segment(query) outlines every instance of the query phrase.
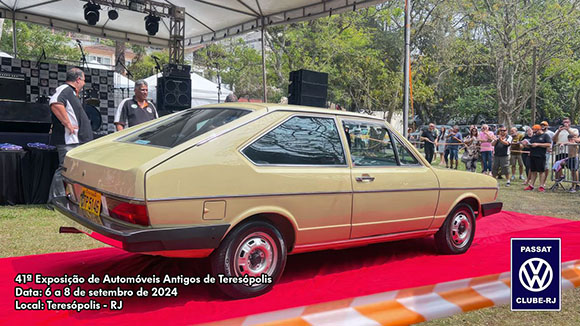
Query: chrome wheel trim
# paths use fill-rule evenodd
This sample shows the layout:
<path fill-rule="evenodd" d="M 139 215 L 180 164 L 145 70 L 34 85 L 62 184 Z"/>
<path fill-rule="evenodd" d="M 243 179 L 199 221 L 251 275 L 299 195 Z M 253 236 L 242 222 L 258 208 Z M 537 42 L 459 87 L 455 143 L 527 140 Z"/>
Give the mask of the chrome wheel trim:
<path fill-rule="evenodd" d="M 450 237 L 453 245 L 457 248 L 462 248 L 468 244 L 471 237 L 472 230 L 473 226 L 468 216 L 463 212 L 458 212 L 454 217 L 450 226 Z"/>
<path fill-rule="evenodd" d="M 276 243 L 272 237 L 266 233 L 262 232 L 255 232 L 246 236 L 240 243 L 235 252 L 234 261 L 234 270 L 235 276 L 242 277 L 246 275 L 253 277 L 258 277 L 265 273 L 271 277 L 276 269 L 279 252 Z"/>

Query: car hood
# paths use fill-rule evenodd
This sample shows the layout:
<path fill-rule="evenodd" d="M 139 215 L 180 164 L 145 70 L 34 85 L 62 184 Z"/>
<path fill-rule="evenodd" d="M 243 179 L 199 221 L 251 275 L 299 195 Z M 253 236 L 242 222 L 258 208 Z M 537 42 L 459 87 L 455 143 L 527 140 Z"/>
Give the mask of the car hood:
<path fill-rule="evenodd" d="M 437 169 L 433 169 L 439 180 L 440 186 L 442 188 L 497 188 L 498 186 L 497 180 L 492 177 L 478 173 L 469 172 L 445 169 Z"/>

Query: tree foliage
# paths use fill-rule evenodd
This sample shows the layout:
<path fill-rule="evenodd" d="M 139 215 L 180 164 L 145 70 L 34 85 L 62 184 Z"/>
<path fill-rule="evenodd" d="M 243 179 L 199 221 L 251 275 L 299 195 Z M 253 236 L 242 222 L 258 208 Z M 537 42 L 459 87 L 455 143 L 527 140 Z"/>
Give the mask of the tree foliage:
<path fill-rule="evenodd" d="M 538 119 L 555 119 L 569 114 L 575 122 L 580 116 L 580 62 L 577 51 L 580 47 L 580 35 L 575 31 L 580 15 L 578 0 L 554 0 L 536 1 L 514 0 L 413 0 L 412 14 L 411 61 L 414 114 L 423 121 L 462 123 L 498 122 L 506 124 L 530 123 L 530 106 L 532 73 L 535 68 L 538 76 L 537 87 Z M 401 2 L 389 2 L 373 7 L 317 20 L 268 28 L 266 43 L 268 47 L 268 84 L 270 100 L 287 94 L 289 71 L 304 69 L 327 72 L 329 76 L 328 100 L 354 111 L 384 111 L 387 118 L 402 108 L 403 62 L 403 36 L 404 12 Z M 248 49 L 241 51 L 242 43 L 231 45 L 214 45 L 221 48 L 220 69 L 230 72 L 227 79 L 239 89 L 241 77 L 258 88 L 242 92 L 260 98 L 259 89 L 261 85 L 260 56 L 257 51 Z M 533 67 L 532 52 L 537 52 L 537 65 Z M 215 71 L 215 62 L 208 65 L 208 69 Z"/>
<path fill-rule="evenodd" d="M 194 53 L 194 65 L 201 66 L 206 68 L 205 74 L 207 78 L 220 79 L 222 83 L 229 85 L 235 92 L 238 97 L 251 98 L 263 98 L 262 81 L 261 55 L 254 49 L 246 45 L 240 40 L 231 40 L 223 44 L 212 44 Z"/>
<path fill-rule="evenodd" d="M 156 63 L 152 56 L 158 57 L 159 61 L 159 67 L 161 68 L 169 62 L 169 55 L 168 51 L 162 51 L 158 52 L 154 52 L 149 55 L 142 53 L 138 52 L 136 58 L 133 62 L 127 69 L 132 73 L 134 80 L 142 79 L 146 78 L 156 73 Z"/>
<path fill-rule="evenodd" d="M 17 38 L 17 53 L 19 58 L 33 60 L 41 56 L 43 48 L 48 58 L 62 61 L 77 62 L 80 60 L 80 51 L 70 44 L 71 40 L 66 33 L 38 25 L 21 22 L 16 22 Z M 9 53 L 13 53 L 13 45 L 12 26 L 9 21 L 5 21 L 0 42 L 0 50 Z"/>
<path fill-rule="evenodd" d="M 412 118 L 440 123 L 466 123 L 497 122 L 507 124 L 530 123 L 570 116 L 575 124 L 580 118 L 580 34 L 576 32 L 580 16 L 580 0 L 414 0 L 412 4 L 411 59 L 413 107 Z M 289 73 L 294 70 L 305 69 L 329 73 L 328 100 L 352 111 L 383 111 L 387 120 L 403 107 L 403 61 L 404 1 L 391 1 L 364 9 L 309 21 L 267 27 L 265 41 L 267 52 L 267 85 L 268 101 L 276 102 L 288 94 Z M 198 49 L 194 54 L 194 67 L 203 69 L 205 76 L 231 86 L 238 96 L 255 99 L 262 99 L 262 60 L 260 51 L 239 40 L 227 40 Z M 31 58 L 38 57 L 42 50 L 38 45 L 43 45 L 49 57 L 78 60 L 79 52 L 65 35 L 42 27 L 17 22 L 19 55 Z M 143 78 L 155 73 L 155 62 L 143 47 L 129 45 L 138 56 L 129 68 L 136 78 Z M 531 122 L 530 103 L 534 71 L 537 71 L 537 118 Z M 0 49 L 11 53 L 11 28 L 5 24 Z M 160 64 L 168 63 L 168 52 L 164 51 L 152 54 L 161 59 Z M 534 66 L 533 53 L 537 59 Z"/>
<path fill-rule="evenodd" d="M 461 1 L 461 11 L 469 18 L 469 24 L 465 27 L 472 33 L 472 39 L 476 39 L 489 47 L 489 54 L 483 58 L 491 67 L 496 90 L 497 112 L 499 122 L 509 125 L 518 117 L 530 99 L 533 70 L 536 69 L 541 75 L 541 82 L 548 81 L 560 73 L 573 53 L 571 50 L 578 42 L 575 23 L 578 19 L 578 3 L 574 1 L 547 0 L 543 1 L 489 0 Z M 559 66 L 551 73 L 547 73 L 547 67 Z M 533 66 L 533 57 L 536 51 L 536 66 Z"/>

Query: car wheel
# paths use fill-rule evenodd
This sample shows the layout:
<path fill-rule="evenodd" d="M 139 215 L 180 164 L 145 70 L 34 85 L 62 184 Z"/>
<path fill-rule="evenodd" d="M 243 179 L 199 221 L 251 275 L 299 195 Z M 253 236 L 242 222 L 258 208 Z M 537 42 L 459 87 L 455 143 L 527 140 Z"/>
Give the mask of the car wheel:
<path fill-rule="evenodd" d="M 230 232 L 210 257 L 212 274 L 216 277 L 218 288 L 229 297 L 238 299 L 262 295 L 271 290 L 273 286 L 280 278 L 285 266 L 287 254 L 284 239 L 278 230 L 268 223 L 260 221 L 252 221 L 242 225 Z M 219 274 L 229 280 L 241 280 L 246 279 L 245 283 L 220 282 Z M 267 280 L 263 283 L 249 285 L 247 281 L 251 278 L 258 280 Z"/>
<path fill-rule="evenodd" d="M 475 234 L 475 215 L 471 207 L 464 203 L 459 203 L 448 216 L 441 227 L 435 235 L 436 246 L 439 253 L 446 254 L 461 254 L 466 252 L 472 244 Z"/>

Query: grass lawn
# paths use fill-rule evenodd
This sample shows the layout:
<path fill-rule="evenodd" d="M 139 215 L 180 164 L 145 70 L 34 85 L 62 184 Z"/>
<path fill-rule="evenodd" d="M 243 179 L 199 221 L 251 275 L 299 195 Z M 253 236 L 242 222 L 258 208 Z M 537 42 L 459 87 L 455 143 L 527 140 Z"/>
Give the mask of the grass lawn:
<path fill-rule="evenodd" d="M 0 206 L 0 257 L 5 257 L 89 249 L 107 246 L 82 234 L 59 234 L 58 229 L 61 225 L 65 225 L 57 213 L 47 209 L 43 206 Z M 494 307 L 457 315 L 424 323 L 428 325 L 573 325 L 580 325 L 580 288 L 563 292 L 562 312 L 511 312 L 509 306 Z M 540 193 L 536 191 L 530 192 L 524 192 L 521 180 L 512 181 L 511 187 L 505 187 L 505 180 L 500 180 L 500 193 L 497 200 L 504 202 L 504 210 L 516 211 L 530 214 L 550 216 L 574 220 L 580 220 L 580 193 L 572 194 L 563 191 Z M 437 168 L 445 168 L 438 165 L 438 161 L 433 165 Z M 464 164 L 460 162 L 460 169 L 464 170 Z M 551 186 L 552 182 L 548 181 L 546 185 Z"/>
<path fill-rule="evenodd" d="M 59 234 L 58 231 L 60 226 L 66 225 L 61 215 L 42 206 L 0 206 L 0 257 L 18 256 L 57 252 L 73 251 L 103 247 L 107 246 L 82 234 Z"/>
<path fill-rule="evenodd" d="M 514 326 L 527 325 L 531 326 L 550 325 L 573 326 L 580 325 L 580 287 L 572 290 L 562 291 L 562 310 L 558 312 L 512 312 L 509 305 L 499 306 L 473 311 L 423 323 L 422 325 L 436 326 L 459 325 L 465 326 L 478 325 L 502 326 L 506 325 Z M 557 217 L 572 220 L 580 220 L 580 193 L 571 194 L 560 189 L 554 192 L 548 190 L 544 193 L 524 191 L 523 180 L 517 180 L 511 181 L 511 186 L 506 188 L 506 180 L 499 180 L 500 188 L 498 200 L 504 202 L 504 210 L 520 212 L 530 214 Z M 439 167 L 439 160 L 432 165 L 437 168 L 445 169 L 444 165 Z M 465 170 L 465 165 L 460 161 L 458 169 Z M 548 180 L 545 185 L 549 188 L 554 182 Z M 477 166 L 481 171 L 481 165 Z M 536 185 L 540 184 L 538 179 Z"/>

